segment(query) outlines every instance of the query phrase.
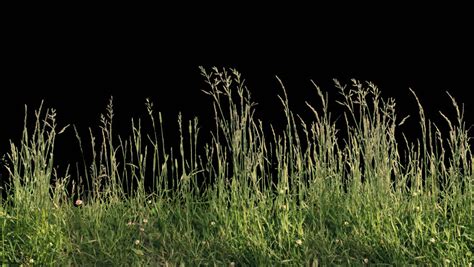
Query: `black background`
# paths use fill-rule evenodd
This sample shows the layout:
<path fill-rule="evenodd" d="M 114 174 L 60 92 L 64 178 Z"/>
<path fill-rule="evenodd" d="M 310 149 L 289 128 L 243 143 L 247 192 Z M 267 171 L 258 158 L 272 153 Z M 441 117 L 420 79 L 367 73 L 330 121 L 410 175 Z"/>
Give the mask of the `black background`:
<path fill-rule="evenodd" d="M 241 72 L 256 102 L 259 118 L 279 126 L 283 125 L 283 112 L 277 96 L 282 92 L 275 75 L 282 80 L 289 95 L 292 108 L 306 118 L 312 119 L 303 101 L 307 101 L 318 107 L 319 101 L 310 80 L 315 82 L 335 100 L 337 95 L 331 79 L 336 78 L 343 83 L 350 83 L 351 78 L 372 81 L 381 89 L 384 97 L 395 97 L 400 118 L 411 113 L 411 118 L 402 130 L 415 136 L 419 133 L 416 102 L 409 91 L 410 87 L 417 93 L 429 116 L 443 128 L 445 124 L 437 112 L 441 109 L 446 115 L 454 116 L 452 105 L 445 92 L 449 91 L 459 102 L 464 103 L 467 126 L 472 125 L 471 79 L 472 73 L 472 43 L 468 37 L 469 30 L 464 21 L 456 21 L 449 25 L 437 19 L 402 25 L 404 18 L 382 24 L 379 17 L 369 19 L 364 23 L 350 19 L 340 27 L 335 20 L 314 21 L 310 15 L 302 25 L 263 19 L 249 26 L 243 17 L 229 19 L 224 16 L 207 20 L 148 19 L 142 21 L 139 15 L 129 17 L 125 14 L 110 19 L 85 16 L 69 17 L 68 12 L 54 17 L 47 16 L 31 20 L 14 18 L 5 23 L 1 56 L 2 73 L 0 103 L 2 118 L 0 138 L 0 154 L 8 153 L 9 139 L 18 142 L 23 128 L 24 104 L 28 105 L 30 119 L 43 98 L 46 106 L 57 109 L 59 126 L 75 123 L 87 143 L 88 126 L 98 131 L 99 115 L 104 112 L 111 95 L 114 99 L 116 134 L 129 134 L 131 116 L 146 119 L 145 98 L 149 97 L 154 102 L 156 110 L 164 113 L 166 131 L 172 141 L 177 131 L 177 113 L 182 112 L 185 120 L 199 115 L 204 134 L 211 130 L 212 107 L 210 99 L 200 91 L 207 88 L 197 67 L 233 67 Z M 59 162 L 72 162 L 77 159 L 77 145 L 71 127 L 58 141 Z M 335 113 L 340 109 L 333 100 L 330 107 Z"/>

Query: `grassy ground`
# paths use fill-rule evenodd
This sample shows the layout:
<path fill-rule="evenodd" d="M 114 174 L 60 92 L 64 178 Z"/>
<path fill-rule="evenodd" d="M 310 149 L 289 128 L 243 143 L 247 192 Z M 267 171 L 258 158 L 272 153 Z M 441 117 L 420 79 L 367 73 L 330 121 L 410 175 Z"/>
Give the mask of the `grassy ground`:
<path fill-rule="evenodd" d="M 84 169 L 73 170 L 58 178 L 54 161 L 55 137 L 63 131 L 57 129 L 54 110 L 37 111 L 34 128 L 28 129 L 26 117 L 22 142 L 12 145 L 7 160 L 12 183 L 8 190 L 8 198 L 0 204 L 0 262 L 28 265 L 90 266 L 197 265 L 240 266 L 251 265 L 401 265 L 413 264 L 471 266 L 474 260 L 473 185 L 473 164 L 467 130 L 464 124 L 462 111 L 452 98 L 453 105 L 458 115 L 453 122 L 446 118 L 450 132 L 443 133 L 425 117 L 421 104 L 418 115 L 421 128 L 420 138 L 415 142 L 396 142 L 396 128 L 404 121 L 396 117 L 394 100 L 383 100 L 374 84 L 354 82 L 348 86 L 334 82 L 341 94 L 340 103 L 346 108 L 344 131 L 338 130 L 329 112 L 327 95 L 315 86 L 321 101 L 316 108 L 308 106 L 314 113 L 313 121 L 304 121 L 290 111 L 284 89 L 281 100 L 288 123 L 284 131 L 263 131 L 268 125 L 254 118 L 254 105 L 237 71 L 213 69 L 201 73 L 208 83 L 216 118 L 211 141 L 203 147 L 198 147 L 199 127 L 197 120 L 184 122 L 178 117 L 180 145 L 172 150 L 163 139 L 161 114 L 154 115 L 152 102 L 146 102 L 153 129 L 152 133 L 143 133 L 140 121 L 132 122 L 132 135 L 126 139 L 112 134 L 113 109 L 111 102 L 102 118 L 99 136 L 89 135 L 92 154 L 83 161 Z M 145 191 L 145 177 L 153 179 L 154 193 Z M 82 138 L 77 136 L 82 148 Z"/>

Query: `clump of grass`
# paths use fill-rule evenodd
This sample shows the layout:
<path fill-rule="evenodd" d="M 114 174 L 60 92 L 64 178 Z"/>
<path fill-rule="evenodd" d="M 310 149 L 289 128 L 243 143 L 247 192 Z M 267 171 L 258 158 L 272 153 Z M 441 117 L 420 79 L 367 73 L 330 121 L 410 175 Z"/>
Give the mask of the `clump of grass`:
<path fill-rule="evenodd" d="M 57 264 L 61 253 L 60 249 L 64 243 L 65 237 L 60 229 L 65 222 L 64 210 L 60 208 L 61 204 L 66 198 L 66 184 L 69 177 L 58 178 L 54 167 L 54 148 L 56 135 L 62 133 L 66 127 L 56 133 L 56 111 L 47 109 L 42 119 L 42 104 L 35 114 L 36 121 L 31 134 L 25 126 L 19 146 L 11 143 L 11 151 L 8 155 L 9 166 L 5 166 L 10 173 L 11 185 L 7 202 L 3 203 L 0 215 L 0 222 L 2 226 L 2 246 L 0 250 L 2 262 L 21 263 L 47 262 L 51 264 Z M 27 120 L 25 115 L 25 125 Z"/>
<path fill-rule="evenodd" d="M 382 99 L 379 89 L 373 84 L 353 80 L 349 86 L 334 82 L 342 98 L 336 102 L 345 108 L 343 130 L 336 127 L 336 122 L 331 116 L 328 96 L 315 83 L 315 91 L 321 102 L 318 108 L 306 103 L 314 115 L 313 121 L 306 121 L 292 112 L 284 86 L 280 98 L 287 125 L 282 131 L 278 130 L 255 117 L 255 106 L 240 74 L 237 70 L 201 69 L 214 109 L 215 127 L 211 131 L 211 139 L 201 150 L 198 118 L 185 122 L 178 116 L 179 147 L 166 147 L 161 112 L 156 115 L 152 103 L 146 100 L 146 108 L 152 129 L 151 134 L 143 133 L 141 120 L 131 122 L 132 135 L 124 139 L 113 134 L 113 104 L 111 100 L 100 122 L 99 136 L 90 128 L 90 160 L 84 159 L 73 180 L 67 170 L 65 177 L 57 177 L 54 167 L 54 141 L 57 134 L 54 109 L 41 116 L 41 109 L 37 112 L 33 132 L 29 133 L 26 121 L 22 140 L 18 146 L 12 143 L 8 168 L 12 180 L 7 201 L 0 207 L 1 243 L 0 255 L 3 262 L 48 265 L 132 265 L 199 264 L 235 265 L 402 264 L 441 264 L 470 265 L 473 260 L 473 164 L 469 136 L 464 121 L 462 108 L 451 98 L 457 117 L 454 123 L 441 113 L 450 129 L 446 136 L 427 118 L 418 99 L 421 137 L 414 142 L 397 142 L 398 127 L 406 120 L 397 118 L 395 101 Z M 74 128 L 81 151 L 85 151 L 78 131 Z M 145 188 L 145 180 L 152 180 L 152 193 Z M 66 190 L 68 184 L 73 190 Z"/>

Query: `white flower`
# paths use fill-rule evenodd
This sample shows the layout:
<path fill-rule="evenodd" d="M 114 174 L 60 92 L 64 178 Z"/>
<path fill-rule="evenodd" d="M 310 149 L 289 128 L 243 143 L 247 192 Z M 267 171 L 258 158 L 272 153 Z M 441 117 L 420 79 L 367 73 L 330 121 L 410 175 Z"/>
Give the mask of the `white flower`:
<path fill-rule="evenodd" d="M 215 226 L 216 223 L 213 221 L 212 220 L 210 224 L 212 225 L 210 226 Z"/>
<path fill-rule="evenodd" d="M 349 224 L 349 222 L 345 221 L 344 224 L 346 226 L 350 225 Z"/>
<path fill-rule="evenodd" d="M 143 223 L 146 223 L 144 224 L 148 223 L 148 219 L 144 218 L 146 219 L 143 219 Z"/>
<path fill-rule="evenodd" d="M 140 240 L 135 240 L 134 243 L 135 245 L 139 245 L 140 244 Z"/>
<path fill-rule="evenodd" d="M 288 189 L 288 187 L 285 187 L 279 190 L 280 195 L 281 194 L 285 194 L 285 193 Z"/>
<path fill-rule="evenodd" d="M 296 245 L 300 246 L 301 244 L 302 246 L 303 241 L 299 239 L 296 240 Z"/>
<path fill-rule="evenodd" d="M 369 261 L 368 258 L 364 258 L 363 262 L 366 264 L 368 264 Z"/>
<path fill-rule="evenodd" d="M 433 243 L 437 242 L 436 241 L 435 238 L 430 238 L 430 242 Z"/>

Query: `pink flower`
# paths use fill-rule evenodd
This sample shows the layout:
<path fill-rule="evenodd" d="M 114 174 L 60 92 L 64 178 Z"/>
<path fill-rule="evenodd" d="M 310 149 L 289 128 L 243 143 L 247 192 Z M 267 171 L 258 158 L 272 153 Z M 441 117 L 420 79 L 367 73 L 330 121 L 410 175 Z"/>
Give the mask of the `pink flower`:
<path fill-rule="evenodd" d="M 84 202 L 80 199 L 77 199 L 74 204 L 75 204 L 76 207 L 78 207 L 82 205 L 83 203 Z"/>

